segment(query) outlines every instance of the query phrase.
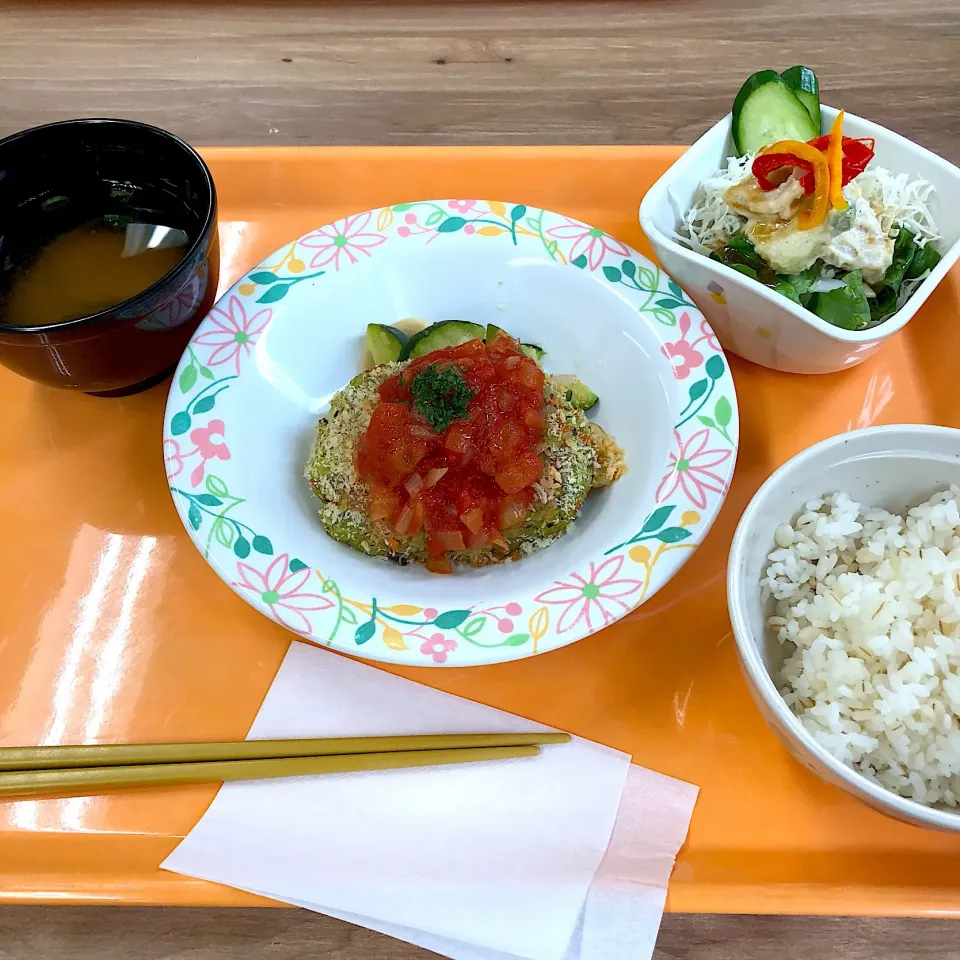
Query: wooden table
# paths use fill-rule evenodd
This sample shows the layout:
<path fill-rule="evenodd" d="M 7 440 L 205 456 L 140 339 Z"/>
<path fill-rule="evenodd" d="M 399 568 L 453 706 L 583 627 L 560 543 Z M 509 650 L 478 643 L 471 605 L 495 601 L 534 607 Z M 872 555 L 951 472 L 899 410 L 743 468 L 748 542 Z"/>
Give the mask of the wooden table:
<path fill-rule="evenodd" d="M 732 93 L 747 74 L 760 67 L 805 62 L 817 69 L 828 101 L 893 128 L 960 163 L 960 4 L 955 0 L 805 0 L 662 0 L 496 3 L 437 2 L 335 3 L 150 0 L 28 3 L 0 0 L 0 136 L 34 124 L 80 115 L 125 116 L 159 124 L 198 144 L 265 144 L 688 143 L 728 109 Z M 301 911 L 9 907 L 0 909 L 0 958 L 126 960 L 331 957 L 340 960 L 412 960 L 427 953 L 364 930 Z M 956 927 L 948 921 L 666 916 L 656 957 L 660 960 L 781 957 L 785 960 L 960 957 Z"/>

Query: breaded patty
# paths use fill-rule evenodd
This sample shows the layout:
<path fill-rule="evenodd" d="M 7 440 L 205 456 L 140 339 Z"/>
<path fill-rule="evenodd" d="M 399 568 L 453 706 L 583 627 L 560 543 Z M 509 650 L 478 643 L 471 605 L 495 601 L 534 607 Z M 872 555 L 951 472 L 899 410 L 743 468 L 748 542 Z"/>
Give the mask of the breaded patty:
<path fill-rule="evenodd" d="M 304 473 L 320 503 L 319 517 L 327 533 L 336 540 L 368 555 L 388 558 L 402 564 L 427 561 L 426 537 L 423 532 L 400 538 L 387 524 L 369 520 L 369 494 L 355 467 L 357 445 L 366 430 L 379 399 L 377 388 L 386 380 L 402 372 L 407 363 L 393 363 L 362 372 L 334 396 L 329 413 L 319 422 L 316 441 Z M 554 385 L 548 376 L 545 387 L 546 425 L 540 454 L 544 463 L 544 474 L 534 489 L 534 502 L 524 524 L 503 533 L 509 549 L 494 546 L 451 553 L 451 558 L 477 567 L 500 562 L 546 547 L 569 529 L 591 489 L 609 485 L 625 472 L 623 453 L 613 440 L 565 399 L 566 388 Z"/>

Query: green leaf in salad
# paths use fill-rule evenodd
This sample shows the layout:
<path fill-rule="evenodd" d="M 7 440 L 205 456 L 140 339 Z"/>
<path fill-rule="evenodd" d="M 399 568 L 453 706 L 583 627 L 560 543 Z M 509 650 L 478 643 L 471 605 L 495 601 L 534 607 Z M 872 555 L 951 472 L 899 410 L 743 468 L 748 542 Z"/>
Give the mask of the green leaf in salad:
<path fill-rule="evenodd" d="M 803 296 L 809 293 L 812 286 L 819 278 L 822 270 L 822 261 L 818 261 L 806 270 L 799 273 L 787 276 L 783 278 L 794 288 L 799 296 Z"/>
<path fill-rule="evenodd" d="M 907 279 L 917 279 L 930 270 L 934 269 L 943 257 L 929 241 L 924 247 L 917 246 L 910 264 L 905 275 Z"/>
<path fill-rule="evenodd" d="M 880 294 L 887 290 L 892 291 L 895 301 L 907 271 L 911 264 L 917 249 L 914 234 L 902 226 L 894 243 L 893 260 L 881 280 L 872 287 L 879 298 Z"/>
<path fill-rule="evenodd" d="M 728 264 L 732 269 L 755 280 L 759 280 L 757 270 L 747 264 L 736 262 Z"/>
<path fill-rule="evenodd" d="M 792 275 L 779 275 L 778 281 L 774 286 L 775 291 L 800 305 L 805 306 L 810 293 L 810 288 L 819 277 L 821 272 L 821 261 L 817 262 L 806 270 Z"/>
<path fill-rule="evenodd" d="M 870 301 L 871 316 L 874 323 L 879 323 L 893 315 L 901 304 L 903 280 L 917 279 L 936 266 L 942 255 L 929 243 L 922 247 L 917 242 L 915 235 L 902 226 L 895 242 L 893 261 L 881 281 L 874 285 L 875 298 Z"/>
<path fill-rule="evenodd" d="M 751 241 L 743 233 L 738 233 L 729 238 L 722 251 L 714 255 L 715 259 L 766 285 L 775 285 L 779 279 L 775 273 L 756 251 Z"/>
<path fill-rule="evenodd" d="M 882 322 L 887 319 L 897 311 L 898 295 L 892 288 L 888 287 L 880 291 L 874 298 L 869 300 L 869 304 L 872 324 L 876 324 Z"/>
<path fill-rule="evenodd" d="M 844 286 L 833 290 L 813 294 L 807 305 L 810 310 L 827 322 L 844 329 L 853 330 L 861 330 L 871 325 L 871 313 L 860 270 L 854 270 L 841 277 Z"/>
<path fill-rule="evenodd" d="M 802 305 L 800 296 L 793 284 L 786 280 L 781 280 L 772 288 L 776 291 L 799 305 Z"/>
<path fill-rule="evenodd" d="M 731 236 L 727 244 L 728 249 L 733 250 L 746 256 L 757 260 L 761 259 L 756 252 L 754 244 L 743 233 L 738 233 Z"/>

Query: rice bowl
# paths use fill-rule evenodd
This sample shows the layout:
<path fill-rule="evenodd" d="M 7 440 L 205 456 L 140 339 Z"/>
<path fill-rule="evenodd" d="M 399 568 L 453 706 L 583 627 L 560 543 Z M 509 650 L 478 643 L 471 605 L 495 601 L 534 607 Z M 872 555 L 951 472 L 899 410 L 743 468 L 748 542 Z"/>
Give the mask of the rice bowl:
<path fill-rule="evenodd" d="M 889 790 L 923 804 L 956 807 L 960 773 L 960 487 L 954 485 L 902 516 L 858 503 L 842 492 L 808 502 L 793 522 L 780 525 L 774 534 L 777 545 L 760 585 L 777 603 L 768 625 L 787 655 L 776 679 L 785 701 L 818 742 L 839 760 Z"/>
<path fill-rule="evenodd" d="M 853 503 L 874 505 L 889 514 L 900 514 L 960 482 L 960 430 L 933 426 L 895 425 L 859 430 L 833 437 L 804 450 L 773 473 L 752 498 L 739 523 L 730 550 L 727 573 L 728 607 L 742 673 L 758 708 L 795 757 L 816 774 L 886 814 L 914 824 L 960 833 L 960 811 L 950 803 L 953 752 L 955 748 L 955 717 L 946 730 L 943 716 L 953 710 L 941 689 L 955 671 L 951 651 L 931 654 L 928 675 L 915 664 L 901 680 L 924 684 L 944 705 L 943 715 L 934 708 L 929 730 L 912 730 L 904 742 L 896 728 L 897 697 L 890 697 L 889 726 L 870 711 L 856 716 L 862 730 L 853 729 L 843 711 L 859 709 L 854 677 L 847 705 L 830 673 L 815 681 L 819 660 L 840 645 L 845 658 L 851 655 L 844 646 L 847 635 L 836 629 L 816 630 L 828 639 L 813 651 L 813 637 L 806 634 L 796 650 L 776 636 L 789 622 L 770 628 L 769 620 L 781 613 L 769 582 L 770 554 L 796 545 L 792 535 L 786 548 L 775 542 L 778 528 L 798 518 L 798 513 L 832 513 L 837 503 L 807 511 L 804 506 L 837 491 L 847 491 Z M 894 689 L 895 683 L 880 683 L 880 665 L 858 654 L 871 684 Z M 923 743 L 924 761 L 931 742 L 936 744 L 930 759 L 933 766 L 910 770 L 911 746 L 916 757 Z M 869 539 L 891 522 L 871 513 Z M 849 517 L 853 508 L 840 500 L 838 520 L 849 524 L 862 522 Z M 791 682 L 804 718 L 797 715 L 781 690 L 791 696 Z M 850 525 L 829 534 L 846 538 L 860 535 Z M 801 676 L 814 678 L 805 704 Z M 952 507 L 946 506 L 938 524 L 953 522 Z M 895 658 L 898 671 L 908 666 L 902 650 Z M 830 559 L 822 561 L 821 578 L 828 578 Z M 909 652 L 931 646 L 926 640 L 912 645 Z M 797 618 L 797 634 L 809 624 Z M 878 758 L 884 755 L 897 763 L 881 764 Z M 910 772 L 921 774 L 918 790 Z M 856 622 L 852 614 L 842 625 L 847 628 Z M 843 746 L 850 752 L 844 759 L 837 758 Z M 799 650 L 801 658 L 791 667 L 790 660 Z M 889 621 L 916 618 L 915 612 Z M 943 636 L 954 637 L 953 629 L 944 629 Z M 781 543 L 787 543 L 786 531 L 780 530 Z M 815 619 L 820 612 L 810 608 L 809 615 Z M 904 748 L 902 760 L 894 744 Z M 929 682 L 938 674 L 936 689 Z M 928 666 L 921 652 L 917 660 Z"/>

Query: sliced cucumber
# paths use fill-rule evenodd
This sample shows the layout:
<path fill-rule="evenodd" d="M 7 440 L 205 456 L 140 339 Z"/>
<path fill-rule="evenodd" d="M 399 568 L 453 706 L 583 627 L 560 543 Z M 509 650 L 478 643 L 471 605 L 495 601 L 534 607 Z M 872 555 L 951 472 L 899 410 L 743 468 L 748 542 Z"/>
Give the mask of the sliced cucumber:
<path fill-rule="evenodd" d="M 732 128 L 734 144 L 741 155 L 755 153 L 762 147 L 782 139 L 809 140 L 821 134 L 819 123 L 815 124 L 807 110 L 784 79 L 771 69 L 753 74 L 743 85 L 735 98 L 732 113 Z"/>
<path fill-rule="evenodd" d="M 547 353 L 541 346 L 534 344 L 524 343 L 520 345 L 520 351 L 525 355 L 539 364 Z"/>
<path fill-rule="evenodd" d="M 486 326 L 485 338 L 485 342 L 489 343 L 493 341 L 498 333 L 505 332 L 499 327 L 493 324 L 488 323 Z"/>
<path fill-rule="evenodd" d="M 587 411 L 593 408 L 599 401 L 598 396 L 585 384 L 573 375 L 562 375 L 551 378 L 564 392 L 565 399 L 576 409 L 583 411 Z"/>
<path fill-rule="evenodd" d="M 437 350 L 460 345 L 474 339 L 484 340 L 486 329 L 479 324 L 463 321 L 441 321 L 431 325 L 413 336 L 404 344 L 399 357 L 401 361 L 420 357 Z"/>
<path fill-rule="evenodd" d="M 390 363 L 399 360 L 402 349 L 408 338 L 400 331 L 393 327 L 381 324 L 372 323 L 367 325 L 366 336 L 366 347 L 375 365 Z"/>
<path fill-rule="evenodd" d="M 814 70 L 802 65 L 798 65 L 783 71 L 780 75 L 807 110 L 816 127 L 818 136 L 822 128 L 821 112 L 818 80 Z"/>

